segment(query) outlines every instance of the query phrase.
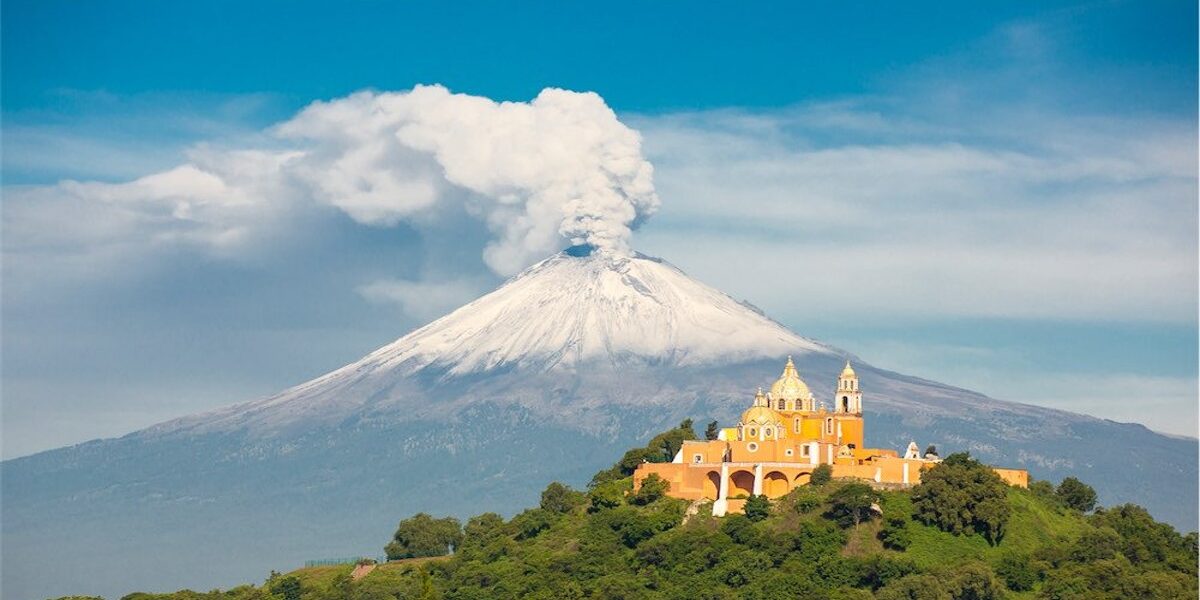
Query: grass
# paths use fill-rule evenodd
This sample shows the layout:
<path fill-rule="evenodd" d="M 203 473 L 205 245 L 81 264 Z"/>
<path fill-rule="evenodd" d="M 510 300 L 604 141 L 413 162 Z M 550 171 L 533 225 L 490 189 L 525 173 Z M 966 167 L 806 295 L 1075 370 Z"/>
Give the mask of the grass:
<path fill-rule="evenodd" d="M 1038 501 L 1026 489 L 1010 488 L 1008 498 L 1011 513 L 1004 536 L 996 546 L 990 545 L 984 537 L 978 534 L 957 536 L 914 521 L 908 525 L 913 544 L 904 553 L 920 566 L 926 568 L 968 559 L 977 559 L 995 565 L 1004 554 L 1009 552 L 1028 553 L 1043 545 L 1059 540 L 1070 540 L 1079 536 L 1088 527 L 1080 515 L 1048 506 Z M 911 511 L 911 497 L 907 494 L 890 494 L 886 496 L 887 508 Z"/>

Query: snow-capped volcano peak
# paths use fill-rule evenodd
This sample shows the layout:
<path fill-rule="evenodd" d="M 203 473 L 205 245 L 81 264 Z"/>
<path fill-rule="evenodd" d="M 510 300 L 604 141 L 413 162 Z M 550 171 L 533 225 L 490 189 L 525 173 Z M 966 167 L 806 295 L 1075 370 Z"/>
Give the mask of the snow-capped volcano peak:
<path fill-rule="evenodd" d="M 492 292 L 374 352 L 353 366 L 359 369 L 399 368 L 407 372 L 433 365 L 458 374 L 508 367 L 542 370 L 574 367 L 586 361 L 619 364 L 632 361 L 687 365 L 780 356 L 797 352 L 831 352 L 827 347 L 797 335 L 748 306 L 691 278 L 667 262 L 642 255 L 624 256 L 577 247 L 561 252 L 532 266 Z"/>

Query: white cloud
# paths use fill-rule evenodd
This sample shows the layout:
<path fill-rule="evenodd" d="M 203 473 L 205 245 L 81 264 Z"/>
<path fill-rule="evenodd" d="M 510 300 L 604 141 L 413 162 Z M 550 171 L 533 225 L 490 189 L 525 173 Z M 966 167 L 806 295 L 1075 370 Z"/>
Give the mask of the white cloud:
<path fill-rule="evenodd" d="M 1194 322 L 1197 298 L 1196 146 L 1187 123 L 1167 121 L 990 115 L 971 131 L 945 129 L 901 114 L 893 119 L 874 120 L 872 110 L 849 104 L 746 114 L 728 110 L 631 119 L 644 132 L 648 156 L 656 163 L 659 192 L 670 199 L 652 227 L 639 233 L 639 249 L 663 255 L 710 283 L 754 302 L 779 318 L 800 324 L 812 315 L 972 316 Z M 842 115 L 832 121 L 853 126 L 831 126 L 825 118 L 832 112 Z M 1039 133 L 1012 139 L 1016 129 Z"/>
<path fill-rule="evenodd" d="M 597 94 L 547 89 L 531 102 L 494 102 L 486 98 L 451 93 L 441 86 L 419 86 L 408 92 L 363 92 L 328 102 L 316 102 L 268 132 L 274 139 L 263 147 L 228 150 L 202 145 L 190 150 L 188 163 L 124 183 L 62 181 L 57 185 L 8 190 L 5 229 L 16 237 L 6 244 L 6 253 L 27 251 L 31 241 L 46 241 L 61 253 L 94 256 L 95 246 L 143 242 L 142 252 L 154 252 L 154 245 L 184 243 L 218 254 L 235 254 L 268 242 L 273 231 L 288 229 L 281 221 L 321 206 L 333 206 L 365 225 L 390 226 L 403 222 L 419 227 L 446 213 L 468 213 L 485 223 L 494 236 L 483 252 L 485 261 L 497 273 L 510 274 L 567 244 L 587 243 L 617 252 L 627 252 L 631 230 L 658 208 L 650 164 L 642 158 L 638 133 L 623 125 Z M 97 218 L 74 223 L 67 233 L 54 226 L 54 211 L 62 221 L 80 213 L 95 213 Z"/>

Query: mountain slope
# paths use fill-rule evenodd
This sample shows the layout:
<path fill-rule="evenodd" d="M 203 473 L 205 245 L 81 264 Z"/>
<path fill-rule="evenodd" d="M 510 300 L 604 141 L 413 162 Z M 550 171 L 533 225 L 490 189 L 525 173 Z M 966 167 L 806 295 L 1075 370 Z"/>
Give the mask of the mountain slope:
<path fill-rule="evenodd" d="M 846 353 L 794 334 L 765 316 L 655 259 L 567 251 L 532 267 L 497 290 L 346 367 L 268 398 L 163 423 L 118 439 L 97 441 L 2 462 L 4 597 L 19 600 L 82 592 L 116 594 L 130 589 L 207 588 L 253 580 L 280 562 L 372 552 L 398 517 L 422 510 L 466 516 L 482 510 L 512 511 L 531 504 L 547 482 L 556 479 L 580 485 L 615 453 L 684 418 L 735 420 L 757 387 L 771 384 L 789 353 L 818 397 L 829 397 Z M 1137 501 L 1177 527 L 1196 528 L 1196 441 L 1165 437 L 1142 427 L 993 399 L 974 393 L 855 362 L 865 394 L 867 439 L 873 446 L 901 448 L 911 439 L 948 451 L 967 450 L 989 463 L 1028 467 L 1035 477 L 1054 479 L 1073 474 L 1096 486 L 1103 503 Z M 87 547 L 88 561 L 65 577 L 42 579 L 40 565 L 59 560 L 66 549 Z"/>

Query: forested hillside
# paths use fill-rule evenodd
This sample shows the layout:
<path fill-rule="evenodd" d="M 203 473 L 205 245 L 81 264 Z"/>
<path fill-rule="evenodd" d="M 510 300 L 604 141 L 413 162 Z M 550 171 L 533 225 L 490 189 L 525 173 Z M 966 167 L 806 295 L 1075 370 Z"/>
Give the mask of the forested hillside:
<path fill-rule="evenodd" d="M 385 549 L 391 561 L 376 568 L 347 565 L 303 569 L 286 574 L 272 573 L 264 584 L 205 593 L 129 594 L 124 600 L 347 600 L 520 598 L 675 599 L 791 598 L 839 600 L 929 600 L 1013 598 L 1078 599 L 1197 598 L 1197 534 L 1181 535 L 1136 505 L 1094 508 L 1094 491 L 1072 478 L 1058 485 L 1037 481 L 1028 489 L 1008 488 L 988 469 L 965 454 L 954 454 L 926 473 L 922 484 L 908 491 L 880 491 L 862 482 L 814 477 L 814 482 L 781 498 L 750 497 L 745 514 L 711 518 L 708 506 L 665 497 L 665 484 L 652 478 L 635 494 L 629 475 L 641 460 L 665 460 L 691 432 L 687 424 L 655 438 L 648 447 L 631 450 L 614 467 L 598 473 L 586 492 L 551 482 L 543 492 L 541 504 L 507 520 L 491 512 L 465 522 L 421 514 L 403 520 Z"/>

